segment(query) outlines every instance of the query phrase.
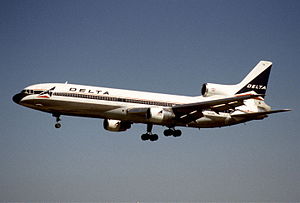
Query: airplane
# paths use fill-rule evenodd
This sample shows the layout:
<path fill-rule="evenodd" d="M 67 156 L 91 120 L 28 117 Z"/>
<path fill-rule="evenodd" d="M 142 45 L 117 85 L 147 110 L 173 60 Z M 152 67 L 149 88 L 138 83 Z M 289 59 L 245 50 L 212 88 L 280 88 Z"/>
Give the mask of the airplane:
<path fill-rule="evenodd" d="M 13 101 L 23 106 L 52 114 L 56 119 L 55 128 L 61 128 L 60 115 L 99 118 L 104 119 L 103 123 L 104 129 L 115 132 L 126 131 L 135 123 L 142 123 L 147 125 L 147 131 L 140 137 L 144 141 L 148 140 L 155 141 L 159 139 L 158 135 L 152 132 L 153 125 L 160 125 L 168 128 L 164 131 L 164 136 L 169 136 L 178 137 L 182 135 L 182 131 L 174 128 L 178 126 L 198 128 L 208 128 L 229 126 L 254 120 L 260 120 L 268 117 L 268 114 L 290 111 L 290 109 L 272 110 L 270 106 L 266 104 L 264 99 L 267 88 L 272 62 L 266 61 L 260 61 L 244 79 L 240 83 L 233 85 L 226 85 L 211 83 L 207 83 L 203 84 L 200 96 L 186 96 L 128 90 L 103 87 L 89 86 L 64 83 L 45 83 L 28 86 L 19 93 L 13 96 Z"/>

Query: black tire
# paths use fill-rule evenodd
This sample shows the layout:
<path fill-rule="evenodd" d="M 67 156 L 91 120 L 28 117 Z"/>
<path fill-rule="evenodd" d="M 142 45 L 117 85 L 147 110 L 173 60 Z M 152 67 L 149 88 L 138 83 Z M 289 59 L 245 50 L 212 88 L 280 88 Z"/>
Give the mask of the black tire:
<path fill-rule="evenodd" d="M 157 134 L 154 134 L 150 135 L 150 140 L 153 141 L 157 141 L 158 139 L 158 135 Z"/>
<path fill-rule="evenodd" d="M 55 126 L 55 128 L 60 128 L 61 126 L 61 124 L 60 123 L 56 123 Z"/>
<path fill-rule="evenodd" d="M 141 137 L 142 140 L 144 141 L 149 140 L 150 136 L 149 138 L 149 134 L 143 134 Z"/>
<path fill-rule="evenodd" d="M 164 135 L 167 136 L 172 136 L 174 132 L 174 131 L 170 129 L 166 129 L 165 131 L 164 129 Z"/>
<path fill-rule="evenodd" d="M 175 130 L 173 135 L 174 137 L 178 137 L 182 135 L 182 134 L 181 130 Z"/>

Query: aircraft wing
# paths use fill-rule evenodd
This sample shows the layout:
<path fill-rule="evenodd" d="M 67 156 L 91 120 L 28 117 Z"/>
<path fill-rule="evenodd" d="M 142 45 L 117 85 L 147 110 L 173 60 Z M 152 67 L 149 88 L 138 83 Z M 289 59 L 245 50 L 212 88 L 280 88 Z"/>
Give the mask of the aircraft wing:
<path fill-rule="evenodd" d="M 217 112 L 233 109 L 238 106 L 240 106 L 244 104 L 244 100 L 260 97 L 265 95 L 258 94 L 252 95 L 254 94 L 248 94 L 246 95 L 245 95 L 230 97 L 219 99 L 210 100 L 201 102 L 185 104 L 173 106 L 172 109 L 177 119 L 181 120 L 185 122 L 189 122 L 197 119 L 203 116 L 202 111 L 206 109 L 210 109 Z"/>
<path fill-rule="evenodd" d="M 292 111 L 289 109 L 284 109 L 280 110 L 275 110 L 271 111 L 259 112 L 248 113 L 238 114 L 234 114 L 230 116 L 233 118 L 243 118 L 247 119 L 262 118 L 267 117 L 268 114 L 278 113 L 283 112 Z"/>

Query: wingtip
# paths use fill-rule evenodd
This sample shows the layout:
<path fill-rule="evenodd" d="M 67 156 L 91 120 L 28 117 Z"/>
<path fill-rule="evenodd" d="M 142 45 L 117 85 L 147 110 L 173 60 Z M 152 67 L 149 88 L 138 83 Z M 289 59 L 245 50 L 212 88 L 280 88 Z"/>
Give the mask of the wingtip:
<path fill-rule="evenodd" d="M 292 111 L 292 109 L 284 109 L 281 111 L 285 112 Z"/>
<path fill-rule="evenodd" d="M 279 110 L 275 110 L 271 111 L 277 113 L 278 111 L 278 113 L 283 112 L 293 111 L 290 109 L 281 109 Z"/>

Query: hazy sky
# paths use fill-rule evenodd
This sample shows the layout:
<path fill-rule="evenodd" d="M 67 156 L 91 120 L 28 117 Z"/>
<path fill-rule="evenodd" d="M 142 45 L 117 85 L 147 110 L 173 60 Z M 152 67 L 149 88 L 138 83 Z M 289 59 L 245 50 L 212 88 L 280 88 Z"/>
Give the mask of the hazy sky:
<path fill-rule="evenodd" d="M 281 201 L 300 201 L 300 142 L 299 107 L 300 93 L 298 85 L 300 73 L 300 1 L 251 0 L 221 1 L 162 0 L 62 1 L 28 0 L 24 1 L 2 0 L 0 4 L 0 83 L 1 87 L 0 148 L 0 201 Z M 119 133 L 104 131 L 101 119 L 62 117 L 62 129 L 54 129 L 55 120 L 51 115 L 22 107 L 12 102 L 11 97 L 30 84 L 49 82 L 64 82 L 187 95 L 199 95 L 202 83 L 209 82 L 232 84 L 240 81 L 260 60 L 271 60 L 273 64 L 266 100 L 274 109 L 291 108 L 292 112 L 273 115 L 266 119 L 230 127 L 211 129 L 196 129 L 180 128 L 184 133 L 179 139 L 162 136 L 163 127 L 155 126 L 153 131 L 161 136 L 157 142 L 141 142 L 140 135 L 146 131 L 146 126 L 138 124 L 125 132 Z"/>

